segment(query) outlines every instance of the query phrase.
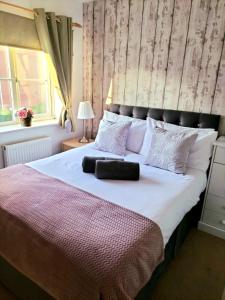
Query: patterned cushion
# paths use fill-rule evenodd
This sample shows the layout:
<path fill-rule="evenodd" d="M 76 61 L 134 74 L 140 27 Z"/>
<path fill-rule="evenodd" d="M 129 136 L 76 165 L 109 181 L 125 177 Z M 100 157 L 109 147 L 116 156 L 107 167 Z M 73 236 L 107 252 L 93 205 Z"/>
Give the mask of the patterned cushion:
<path fill-rule="evenodd" d="M 144 163 L 152 166 L 171 171 L 175 173 L 179 173 L 184 174 L 186 170 L 186 166 L 190 150 L 198 135 L 196 133 L 192 134 L 183 132 L 173 132 L 160 128 L 154 128 L 148 154 Z"/>
<path fill-rule="evenodd" d="M 109 152 L 120 155 L 125 155 L 126 149 L 126 144 L 128 133 L 128 131 L 131 125 L 131 122 L 116 122 L 116 123 L 104 120 L 101 120 L 99 127 L 98 133 L 95 142 L 95 147 L 99 150 Z"/>
<path fill-rule="evenodd" d="M 146 129 L 146 120 L 136 119 L 128 116 L 120 115 L 108 111 L 104 111 L 104 114 L 103 119 L 108 121 L 115 122 L 123 122 L 128 121 L 132 122 L 129 130 L 127 139 L 126 148 L 128 150 L 137 153 L 139 153 L 142 146 L 145 135 Z"/>

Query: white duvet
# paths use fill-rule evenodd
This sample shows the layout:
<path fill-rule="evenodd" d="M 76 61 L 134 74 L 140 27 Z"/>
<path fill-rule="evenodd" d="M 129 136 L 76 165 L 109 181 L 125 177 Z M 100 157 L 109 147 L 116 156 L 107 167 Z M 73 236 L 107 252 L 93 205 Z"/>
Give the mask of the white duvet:
<path fill-rule="evenodd" d="M 101 156 L 120 157 L 120 156 L 105 152 L 100 151 L 95 149 L 93 143 L 88 145 L 75 149 L 44 159 L 27 164 L 31 167 L 47 175 L 61 180 L 66 183 L 98 196 L 107 201 L 114 203 L 138 213 L 152 220 L 157 223 L 161 230 L 165 244 L 167 243 L 171 235 L 186 213 L 198 202 L 200 193 L 203 191 L 206 185 L 206 173 L 195 169 L 188 169 L 186 175 L 175 174 L 171 172 L 148 166 L 142 164 L 144 158 L 141 155 L 128 152 L 124 158 L 128 161 L 135 161 L 140 163 L 140 180 L 136 182 L 132 181 L 104 180 L 99 180 L 92 174 L 83 173 L 81 163 L 84 155 L 97 156 Z"/>

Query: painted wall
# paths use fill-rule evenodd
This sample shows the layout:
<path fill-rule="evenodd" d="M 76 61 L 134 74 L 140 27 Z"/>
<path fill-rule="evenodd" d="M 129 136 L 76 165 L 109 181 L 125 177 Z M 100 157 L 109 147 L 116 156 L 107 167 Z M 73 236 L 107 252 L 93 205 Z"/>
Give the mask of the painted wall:
<path fill-rule="evenodd" d="M 97 0 L 93 2 L 84 3 L 84 34 L 83 38 L 84 50 L 84 97 L 93 102 L 94 111 L 97 117 L 93 122 L 93 133 L 96 133 L 111 83 L 113 102 L 122 104 L 210 113 L 225 115 L 225 48 L 224 44 L 225 22 L 225 0 Z M 225 134 L 225 125 L 223 129 Z"/>
<path fill-rule="evenodd" d="M 71 134 L 67 134 L 64 129 L 55 124 L 50 124 L 52 125 L 36 127 L 36 126 L 30 128 L 22 129 L 24 128 L 13 131 L 3 133 L 2 131 L 0 134 L 0 143 L 2 144 L 6 144 L 14 142 L 17 142 L 30 139 L 46 136 L 50 136 L 52 140 L 52 144 L 53 154 L 55 154 L 61 151 L 61 143 L 62 141 L 73 137 L 73 135 Z M 2 148 L 0 154 L 0 169 L 4 167 Z"/>
<path fill-rule="evenodd" d="M 0 133 L 0 144 L 10 143 L 15 141 L 38 137 L 45 135 L 51 136 L 53 141 L 53 150 L 55 154 L 61 150 L 60 145 L 63 140 L 70 138 L 74 135 L 68 134 L 62 128 L 57 125 L 50 125 L 43 127 L 35 127 L 23 130 L 15 131 L 4 133 Z M 83 12 L 82 1 L 78 0 L 69 0 L 65 1 L 57 0 L 7 0 L 7 2 L 23 6 L 29 8 L 39 8 L 41 7 L 46 9 L 46 11 L 53 11 L 57 14 L 66 15 L 72 17 L 74 22 L 83 23 Z M 72 85 L 73 89 L 72 93 L 73 105 L 73 110 L 75 117 L 77 114 L 77 110 L 79 102 L 83 99 L 83 75 L 82 68 L 83 70 L 82 62 L 83 64 L 82 58 L 83 54 L 82 37 L 83 34 L 82 29 L 74 28 L 74 42 L 73 49 L 74 53 L 73 62 L 73 83 Z M 82 123 L 78 120 L 75 134 L 75 136 L 80 136 L 82 132 Z M 4 167 L 3 166 L 3 161 L 2 154 L 0 151 L 0 168 Z"/>

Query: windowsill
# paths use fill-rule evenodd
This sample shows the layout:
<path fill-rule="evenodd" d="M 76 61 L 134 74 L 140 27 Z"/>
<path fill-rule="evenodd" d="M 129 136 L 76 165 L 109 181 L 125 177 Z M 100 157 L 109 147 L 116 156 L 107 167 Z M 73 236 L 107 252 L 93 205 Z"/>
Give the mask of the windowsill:
<path fill-rule="evenodd" d="M 3 133 L 7 133 L 15 131 L 28 130 L 32 130 L 32 128 L 38 128 L 42 127 L 58 125 L 58 120 L 56 119 L 50 119 L 52 120 L 36 121 L 32 123 L 32 126 L 28 127 L 23 127 L 19 124 L 3 126 L 0 126 L 0 134 Z"/>

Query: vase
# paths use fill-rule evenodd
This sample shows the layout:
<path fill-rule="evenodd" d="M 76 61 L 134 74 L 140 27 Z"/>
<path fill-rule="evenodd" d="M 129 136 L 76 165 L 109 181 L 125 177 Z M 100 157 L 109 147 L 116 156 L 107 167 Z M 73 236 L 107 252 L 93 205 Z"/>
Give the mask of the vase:
<path fill-rule="evenodd" d="M 26 127 L 30 127 L 32 123 L 32 118 L 24 118 L 22 119 L 21 120 L 21 126 Z"/>

